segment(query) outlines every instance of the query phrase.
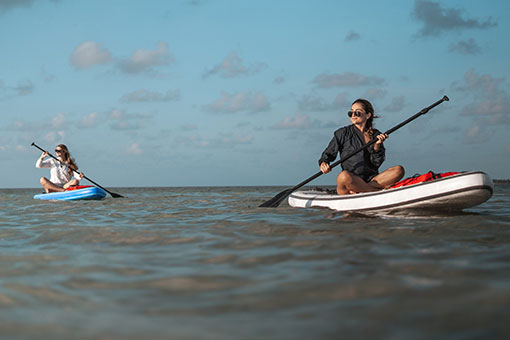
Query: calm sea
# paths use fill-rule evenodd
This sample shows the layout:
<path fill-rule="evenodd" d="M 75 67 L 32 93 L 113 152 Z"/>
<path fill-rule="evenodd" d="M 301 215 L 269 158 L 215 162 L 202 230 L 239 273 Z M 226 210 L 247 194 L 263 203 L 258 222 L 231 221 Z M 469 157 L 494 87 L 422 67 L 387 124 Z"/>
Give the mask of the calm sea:
<path fill-rule="evenodd" d="M 86 202 L 48 202 L 31 199 L 38 189 L 0 190 L 0 337 L 7 339 L 380 339 L 480 339 L 510 338 L 510 184 L 496 184 L 495 194 L 489 201 L 462 214 L 439 216 L 370 218 L 337 214 L 321 209 L 293 209 L 285 203 L 278 208 L 257 208 L 260 204 L 286 188 L 270 187 L 153 188 L 121 188 L 109 189 L 128 197 Z"/>

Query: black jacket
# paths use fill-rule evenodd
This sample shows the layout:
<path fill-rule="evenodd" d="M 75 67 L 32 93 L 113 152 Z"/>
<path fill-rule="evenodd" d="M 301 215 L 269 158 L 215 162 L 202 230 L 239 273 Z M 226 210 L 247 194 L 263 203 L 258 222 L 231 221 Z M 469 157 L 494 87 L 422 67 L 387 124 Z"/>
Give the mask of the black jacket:
<path fill-rule="evenodd" d="M 319 160 L 319 165 L 323 162 L 329 163 L 335 160 L 337 153 L 340 153 L 340 160 L 348 154 L 366 145 L 361 132 L 353 125 L 349 125 L 336 130 L 332 139 L 327 147 L 322 154 Z M 341 164 L 342 168 L 362 178 L 367 182 L 377 174 L 379 168 L 385 160 L 385 148 L 381 144 L 379 151 L 375 152 L 372 146 L 362 151 L 357 153 Z M 374 137 L 382 133 L 378 130 L 374 129 Z"/>

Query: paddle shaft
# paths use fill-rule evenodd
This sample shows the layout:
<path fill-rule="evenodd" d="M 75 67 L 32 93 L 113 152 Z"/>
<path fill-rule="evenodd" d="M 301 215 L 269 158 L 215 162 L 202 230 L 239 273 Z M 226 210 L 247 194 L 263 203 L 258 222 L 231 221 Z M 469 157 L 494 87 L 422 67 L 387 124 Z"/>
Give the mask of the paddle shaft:
<path fill-rule="evenodd" d="M 90 182 L 109 193 L 112 197 L 123 197 L 122 195 L 110 192 L 109 190 L 103 187 L 94 181 L 87 177 L 88 176 L 83 175 L 83 178 L 87 179 Z M 57 158 L 50 153 L 48 151 L 48 156 L 49 156 L 59 162 L 60 164 L 65 165 Z M 31 145 L 35 147 L 43 152 L 47 152 L 47 151 L 43 149 L 33 142 Z M 77 170 L 73 169 L 71 169 L 75 172 L 80 175 L 82 175 L 82 173 Z"/>
<path fill-rule="evenodd" d="M 319 171 L 314 175 L 293 187 L 282 192 L 277 195 L 272 199 L 260 205 L 259 207 L 276 207 L 289 195 L 294 191 L 303 186 L 322 175 L 322 171 Z M 426 114 L 431 109 L 445 101 L 449 101 L 449 97 L 445 96 L 443 98 L 430 105 L 414 115 L 403 122 L 393 127 L 384 133 L 388 135 L 392 133 L 422 115 Z M 343 162 L 350 158 L 356 154 L 366 149 L 376 143 L 378 139 L 374 139 L 362 147 L 350 153 L 343 158 L 335 162 L 330 165 L 330 169 L 332 169 Z"/>

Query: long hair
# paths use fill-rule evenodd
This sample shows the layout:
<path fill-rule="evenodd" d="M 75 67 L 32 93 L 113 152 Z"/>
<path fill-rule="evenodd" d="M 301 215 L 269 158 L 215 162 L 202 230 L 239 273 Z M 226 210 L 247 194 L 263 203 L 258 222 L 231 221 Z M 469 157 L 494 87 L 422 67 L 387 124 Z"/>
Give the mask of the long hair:
<path fill-rule="evenodd" d="M 68 174 L 71 175 L 73 174 L 73 170 L 78 170 L 78 167 L 74 159 L 75 158 L 72 158 L 70 153 L 66 145 L 62 144 L 58 144 L 60 145 L 56 146 L 63 150 L 62 157 L 64 163 L 68 165 Z"/>
<path fill-rule="evenodd" d="M 366 113 L 371 113 L 370 117 L 367 121 L 365 126 L 365 130 L 366 130 L 371 140 L 373 137 L 374 130 L 373 125 L 373 120 L 374 118 L 378 118 L 380 117 L 375 115 L 373 106 L 368 100 L 360 98 L 357 98 L 351 105 L 358 103 L 362 105 Z"/>

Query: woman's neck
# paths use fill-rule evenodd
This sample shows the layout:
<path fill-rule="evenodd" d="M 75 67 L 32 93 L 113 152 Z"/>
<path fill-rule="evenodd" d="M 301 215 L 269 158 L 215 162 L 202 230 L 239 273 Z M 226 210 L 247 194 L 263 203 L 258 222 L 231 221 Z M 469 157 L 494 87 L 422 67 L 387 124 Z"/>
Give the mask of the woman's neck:
<path fill-rule="evenodd" d="M 366 124 L 367 123 L 360 123 L 358 124 L 354 123 L 353 125 L 363 133 L 365 132 Z"/>

